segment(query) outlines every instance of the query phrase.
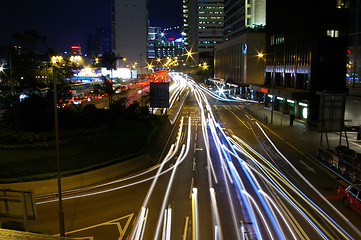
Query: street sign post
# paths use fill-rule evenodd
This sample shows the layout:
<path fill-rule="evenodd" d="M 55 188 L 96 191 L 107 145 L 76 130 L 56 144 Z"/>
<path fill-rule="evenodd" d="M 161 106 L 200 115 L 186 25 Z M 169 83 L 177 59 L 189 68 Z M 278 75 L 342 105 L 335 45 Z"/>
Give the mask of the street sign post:
<path fill-rule="evenodd" d="M 24 218 L 24 226 L 26 231 L 28 231 L 28 227 L 27 220 L 32 219 L 33 220 L 37 218 L 36 206 L 33 191 L 29 190 L 23 191 L 24 190 L 4 189 L 0 189 L 0 217 L 17 218 Z"/>

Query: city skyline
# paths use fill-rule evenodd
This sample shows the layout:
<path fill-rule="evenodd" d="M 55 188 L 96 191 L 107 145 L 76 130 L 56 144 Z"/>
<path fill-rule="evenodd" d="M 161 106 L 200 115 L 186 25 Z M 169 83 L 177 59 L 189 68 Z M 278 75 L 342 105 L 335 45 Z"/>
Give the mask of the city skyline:
<path fill-rule="evenodd" d="M 26 31 L 35 30 L 41 35 L 47 38 L 45 44 L 41 46 L 42 50 L 50 48 L 61 51 L 68 49 L 73 45 L 80 45 L 85 48 L 86 34 L 94 34 L 96 28 L 101 27 L 110 28 L 111 22 L 111 5 L 114 0 L 106 0 L 104 1 L 92 0 L 84 2 L 79 0 L 71 1 L 52 2 L 50 1 L 39 0 L 34 2 L 20 1 L 2 1 L 2 13 L 0 16 L 0 21 L 2 24 L 2 32 L 0 40 L 0 46 L 7 46 L 13 44 L 12 35 L 19 32 L 23 33 Z M 149 0 L 149 21 L 151 26 L 157 26 L 166 28 L 181 25 L 182 21 L 181 16 L 181 1 Z M 165 9 L 175 9 L 172 11 L 165 11 Z"/>

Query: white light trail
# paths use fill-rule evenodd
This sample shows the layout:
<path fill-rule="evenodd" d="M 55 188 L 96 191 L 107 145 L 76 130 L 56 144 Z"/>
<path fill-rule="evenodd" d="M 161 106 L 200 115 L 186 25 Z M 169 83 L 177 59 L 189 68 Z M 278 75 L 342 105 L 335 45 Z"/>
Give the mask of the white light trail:
<path fill-rule="evenodd" d="M 183 144 L 182 149 L 173 169 L 166 191 L 165 195 L 163 199 L 162 207 L 160 212 L 163 212 L 167 203 L 173 184 L 175 175 L 178 167 L 181 162 L 185 159 L 189 152 L 191 140 L 191 117 L 189 117 L 188 120 L 188 125 L 187 142 L 187 146 L 186 148 Z M 158 239 L 161 226 L 162 222 L 162 218 L 161 215 L 159 215 L 155 233 L 154 239 Z"/>
<path fill-rule="evenodd" d="M 262 190 L 259 190 L 260 193 L 264 196 L 271 202 L 273 206 L 277 211 L 281 217 L 283 221 L 286 225 L 288 229 L 292 235 L 293 239 L 297 240 L 297 236 L 295 234 L 293 230 L 286 219 L 285 220 L 285 216 L 282 213 L 280 209 L 276 204 L 271 197 Z"/>
<path fill-rule="evenodd" d="M 144 200 L 142 205 L 142 209 L 145 209 L 147 206 L 150 199 L 151 194 L 153 193 L 154 189 L 159 177 L 162 170 L 165 164 L 167 159 L 171 159 L 175 154 L 177 151 L 178 150 L 181 137 L 182 130 L 183 124 L 183 117 L 182 117 L 179 131 L 178 132 L 178 136 L 176 146 L 174 151 L 170 151 L 173 150 L 173 144 L 171 148 L 171 149 L 168 153 L 164 160 L 163 160 L 161 165 L 158 170 L 154 179 L 153 180 L 151 185 Z M 132 233 L 135 232 L 139 231 L 138 228 L 142 227 L 142 223 L 140 219 L 138 218 L 134 228 L 133 227 Z M 131 238 L 131 240 L 137 240 L 140 238 Z"/>
<path fill-rule="evenodd" d="M 268 136 L 260 125 L 256 122 L 256 124 L 267 139 L 280 156 L 287 162 L 300 178 L 304 181 L 316 192 L 318 196 L 328 204 L 345 222 L 360 236 L 361 236 L 361 232 L 341 213 L 311 184 L 293 165 L 278 149 Z M 327 221 L 332 225 L 334 225 L 338 226 L 336 229 L 342 236 L 346 238 L 350 238 L 351 236 L 343 229 L 331 218 L 317 205 L 315 204 L 307 198 L 309 200 L 306 202 L 312 203 L 312 207 Z M 298 190 L 297 192 L 301 194 L 303 198 L 306 197 L 302 192 Z M 286 178 L 289 183 L 291 184 L 291 182 Z"/>
<path fill-rule="evenodd" d="M 256 202 L 248 192 L 244 190 L 241 191 L 246 195 L 248 199 L 250 199 L 254 206 L 255 206 L 258 213 L 260 217 L 261 217 L 264 224 L 267 230 L 269 237 L 271 237 L 271 239 L 275 239 L 274 238 L 266 221 L 262 213 L 262 212 L 258 206 Z"/>
<path fill-rule="evenodd" d="M 192 239 L 195 240 L 199 240 L 199 225 L 198 208 L 198 203 L 197 188 L 193 188 L 192 199 L 192 226 L 193 224 L 192 231 Z"/>

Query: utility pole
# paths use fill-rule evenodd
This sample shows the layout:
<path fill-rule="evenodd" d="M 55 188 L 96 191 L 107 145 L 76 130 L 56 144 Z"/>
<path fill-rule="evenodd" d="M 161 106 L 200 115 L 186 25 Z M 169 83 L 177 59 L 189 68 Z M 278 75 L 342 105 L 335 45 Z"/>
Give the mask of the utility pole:
<path fill-rule="evenodd" d="M 13 83 L 12 68 L 12 61 L 11 52 L 11 48 L 9 48 L 9 58 L 10 74 L 10 79 L 11 93 L 12 97 L 14 95 L 13 88 Z"/>
<path fill-rule="evenodd" d="M 58 199 L 59 207 L 58 211 L 59 217 L 59 223 L 60 235 L 61 237 L 65 237 L 64 216 L 63 208 L 62 203 L 62 198 L 61 177 L 61 166 L 60 162 L 59 143 L 59 137 L 58 120 L 57 99 L 57 91 L 56 72 L 56 68 L 57 67 L 53 66 L 53 81 L 54 101 L 54 118 L 55 128 L 56 146 L 56 150 L 57 170 L 58 190 Z"/>

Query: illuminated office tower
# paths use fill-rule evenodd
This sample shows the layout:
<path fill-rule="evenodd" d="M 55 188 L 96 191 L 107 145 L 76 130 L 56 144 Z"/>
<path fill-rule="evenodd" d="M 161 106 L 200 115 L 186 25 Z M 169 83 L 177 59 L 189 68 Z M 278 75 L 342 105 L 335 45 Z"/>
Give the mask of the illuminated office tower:
<path fill-rule="evenodd" d="M 193 52 L 198 52 L 199 59 L 207 60 L 213 58 L 213 51 L 215 46 L 223 41 L 223 28 L 224 0 L 183 0 L 183 25 L 184 31 L 185 47 Z"/>
<path fill-rule="evenodd" d="M 260 29 L 266 25 L 266 0 L 224 0 L 224 38 L 226 41 L 242 34 L 243 32 L 255 29 Z"/>

